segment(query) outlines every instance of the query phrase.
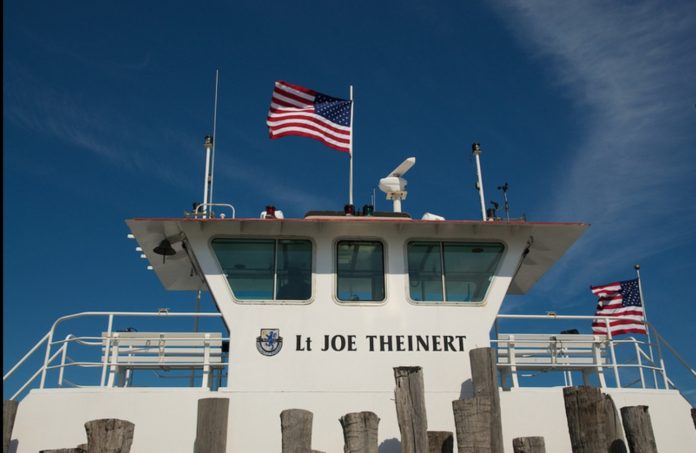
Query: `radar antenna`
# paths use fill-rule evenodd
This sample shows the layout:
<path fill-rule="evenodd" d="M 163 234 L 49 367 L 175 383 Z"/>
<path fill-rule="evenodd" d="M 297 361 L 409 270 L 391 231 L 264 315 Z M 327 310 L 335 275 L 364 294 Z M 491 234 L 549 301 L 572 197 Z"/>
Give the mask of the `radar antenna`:
<path fill-rule="evenodd" d="M 385 177 L 380 179 L 379 186 L 380 190 L 386 193 L 386 200 L 393 200 L 393 212 L 401 212 L 401 200 L 406 199 L 407 194 L 406 187 L 408 181 L 401 177 L 416 163 L 416 157 L 409 157 Z"/>

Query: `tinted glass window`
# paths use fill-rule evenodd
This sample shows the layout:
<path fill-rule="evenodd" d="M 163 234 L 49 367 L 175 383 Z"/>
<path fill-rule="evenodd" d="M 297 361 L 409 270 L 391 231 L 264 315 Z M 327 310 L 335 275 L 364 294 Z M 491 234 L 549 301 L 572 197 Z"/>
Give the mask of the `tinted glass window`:
<path fill-rule="evenodd" d="M 419 242 L 409 244 L 408 251 L 409 281 L 411 299 L 419 301 L 444 301 L 443 294 L 441 244 L 438 242 Z"/>
<path fill-rule="evenodd" d="M 284 300 L 308 300 L 311 296 L 312 258 L 312 246 L 310 241 L 300 240 L 279 240 L 277 245 L 278 249 L 277 278 L 277 291 L 276 298 Z"/>
<path fill-rule="evenodd" d="M 311 296 L 312 245 L 308 240 L 242 239 L 214 239 L 212 246 L 224 273 L 236 298 L 242 300 L 308 300 Z"/>
<path fill-rule="evenodd" d="M 340 241 L 337 246 L 337 298 L 342 301 L 383 301 L 385 296 L 384 281 L 384 266 L 383 247 L 382 243 L 375 241 Z"/>
<path fill-rule="evenodd" d="M 489 243 L 425 242 L 411 242 L 408 247 L 409 282 L 411 299 L 415 301 L 478 302 L 483 300 L 504 250 L 503 244 Z"/>

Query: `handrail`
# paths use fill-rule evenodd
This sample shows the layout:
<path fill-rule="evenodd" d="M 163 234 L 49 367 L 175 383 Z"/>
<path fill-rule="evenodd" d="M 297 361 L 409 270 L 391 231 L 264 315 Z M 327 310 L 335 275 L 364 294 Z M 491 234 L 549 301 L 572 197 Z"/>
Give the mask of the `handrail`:
<path fill-rule="evenodd" d="M 39 374 L 43 372 L 48 365 L 45 364 L 35 372 L 30 379 L 26 381 L 24 385 L 16 392 L 10 397 L 10 400 L 13 400 L 25 390 L 39 375 Z M 49 358 L 48 363 L 50 364 L 58 355 L 62 353 L 62 348 L 56 351 L 54 355 Z"/>
<path fill-rule="evenodd" d="M 560 315 L 551 312 L 545 315 L 525 315 L 503 314 L 498 314 L 495 318 L 504 319 L 579 319 L 592 320 L 597 319 L 620 320 L 624 320 L 629 317 L 606 316 L 570 315 Z"/>
<path fill-rule="evenodd" d="M 45 343 L 46 349 L 42 364 L 39 368 L 20 388 L 10 399 L 14 399 L 20 394 L 40 376 L 42 377 L 38 388 L 44 388 L 46 384 L 47 371 L 55 369 L 60 369 L 58 382 L 61 386 L 64 379 L 63 373 L 64 369 L 70 366 L 91 367 L 102 367 L 101 387 L 105 385 L 106 369 L 108 362 L 110 344 L 112 340 L 111 335 L 113 331 L 113 321 L 115 317 L 183 318 L 187 317 L 200 318 L 222 318 L 221 313 L 170 312 L 162 309 L 158 312 L 113 312 L 91 311 L 76 313 L 60 317 L 53 322 L 50 329 L 3 377 L 3 383 L 9 378 L 37 352 Z M 104 345 L 103 337 L 80 337 L 70 334 L 63 339 L 53 341 L 54 334 L 59 326 L 64 322 L 85 317 L 108 317 L 107 340 L 105 347 L 106 359 L 99 363 L 85 362 L 76 362 L 66 363 L 67 348 L 70 343 L 75 343 L 88 346 L 97 346 Z M 52 365 L 58 355 L 62 357 L 60 365 Z M 53 346 L 58 346 L 57 350 L 52 351 Z M 102 341 L 89 342 L 98 339 Z"/>
<path fill-rule="evenodd" d="M 499 320 L 599 320 L 606 324 L 606 341 L 611 358 L 611 364 L 597 366 L 597 370 L 601 372 L 602 368 L 613 368 L 615 386 L 621 387 L 621 377 L 619 373 L 619 369 L 637 369 L 640 376 L 638 380 L 630 383 L 630 385 L 640 382 L 643 388 L 646 388 L 645 377 L 642 370 L 652 372 L 653 378 L 650 386 L 667 389 L 676 388 L 667 374 L 661 346 L 664 345 L 680 363 L 689 371 L 692 376 L 696 378 L 696 370 L 690 366 L 651 324 L 643 321 L 647 329 L 653 329 L 655 343 L 650 342 L 649 337 L 647 342 L 631 337 L 624 339 L 614 339 L 611 334 L 610 324 L 611 320 L 625 320 L 627 317 L 607 316 L 585 316 L 561 315 L 551 312 L 544 315 L 502 314 L 497 315 L 494 326 L 495 338 L 491 341 L 497 344 L 502 333 L 498 324 Z M 618 363 L 616 356 L 615 347 L 634 344 L 636 359 L 627 364 L 623 358 L 624 363 Z M 649 356 L 641 346 L 650 348 L 655 346 L 657 354 L 653 359 L 652 352 Z M 658 383 L 658 375 L 661 375 L 662 382 Z"/>
<path fill-rule="evenodd" d="M 663 343 L 675 357 L 692 375 L 692 376 L 696 378 L 696 370 L 690 366 L 688 364 L 664 338 L 653 326 L 653 331 L 657 336 L 659 341 Z"/>
<path fill-rule="evenodd" d="M 49 332 L 45 334 L 43 338 L 32 347 L 30 351 L 11 368 L 3 377 L 3 382 L 9 378 L 32 354 L 47 340 L 50 334 L 50 330 Z"/>
<path fill-rule="evenodd" d="M 194 216 L 202 215 L 206 215 L 208 207 L 214 207 L 214 206 L 231 208 L 233 220 L 236 216 L 236 212 L 234 206 L 230 204 L 224 203 L 202 203 L 197 205 L 193 213 Z M 213 217 L 212 209 L 210 211 L 210 216 Z M 203 208 L 203 212 L 200 212 L 201 208 Z M 224 219 L 224 214 L 220 216 Z"/>

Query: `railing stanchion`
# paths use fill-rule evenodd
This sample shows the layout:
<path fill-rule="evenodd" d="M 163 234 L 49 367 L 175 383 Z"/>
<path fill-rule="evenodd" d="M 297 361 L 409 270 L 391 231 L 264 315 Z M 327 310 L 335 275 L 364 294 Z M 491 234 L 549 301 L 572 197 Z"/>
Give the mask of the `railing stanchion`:
<path fill-rule="evenodd" d="M 51 329 L 47 340 L 46 351 L 44 362 L 42 369 L 40 384 L 39 388 L 43 389 L 45 385 L 47 370 L 48 364 L 50 357 L 51 347 L 54 333 L 55 325 Z"/>
<path fill-rule="evenodd" d="M 206 332 L 204 342 L 204 358 L 202 382 L 201 387 L 203 388 L 207 388 L 211 385 L 210 376 L 210 334 Z"/>
<path fill-rule="evenodd" d="M 100 386 L 104 388 L 106 381 L 106 375 L 107 367 L 109 360 L 109 356 L 111 341 L 111 335 L 113 327 L 113 320 L 114 316 L 111 312 L 108 317 L 107 336 L 104 348 L 104 357 L 100 382 Z"/>
<path fill-rule="evenodd" d="M 661 337 L 656 336 L 656 344 L 658 352 L 658 355 L 660 363 L 660 369 L 663 377 L 665 389 L 668 390 L 669 388 L 669 380 L 667 376 L 666 371 L 663 354 L 662 355 L 661 341 Z M 657 389 L 657 383 L 656 386 Z"/>
<path fill-rule="evenodd" d="M 74 336 L 70 334 L 66 336 L 65 341 L 61 347 L 62 354 L 61 355 L 61 360 L 59 370 L 58 387 L 62 387 L 64 375 L 65 365 L 67 355 L 67 351 L 68 343 L 69 339 Z"/>
<path fill-rule="evenodd" d="M 651 354 L 649 358 L 651 362 L 654 386 L 656 389 L 659 388 L 656 369 L 655 364 L 654 358 L 652 354 L 652 337 L 648 335 L 648 344 L 649 350 Z M 654 327 L 646 322 L 646 328 L 648 332 Z M 656 331 L 654 329 L 654 335 L 658 344 L 659 344 L 659 338 Z"/>
<path fill-rule="evenodd" d="M 608 318 L 604 318 L 605 323 L 607 332 L 607 336 L 609 343 L 612 359 L 612 364 L 614 371 L 615 379 L 617 388 L 621 388 L 620 376 L 617 362 L 616 358 L 615 347 L 612 334 L 611 333 L 610 321 Z"/>
<path fill-rule="evenodd" d="M 634 339 L 633 340 L 634 344 L 636 353 L 638 367 L 640 376 L 641 384 L 641 388 L 646 389 L 643 369 L 642 358 L 641 359 L 642 351 L 638 343 L 638 340 Z"/>

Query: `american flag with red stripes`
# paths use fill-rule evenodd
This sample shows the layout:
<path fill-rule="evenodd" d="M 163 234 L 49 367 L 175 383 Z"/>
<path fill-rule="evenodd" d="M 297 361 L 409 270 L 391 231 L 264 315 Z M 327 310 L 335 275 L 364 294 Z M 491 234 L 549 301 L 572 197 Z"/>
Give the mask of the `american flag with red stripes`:
<path fill-rule="evenodd" d="M 591 287 L 592 292 L 599 298 L 595 316 L 602 316 L 621 317 L 622 319 L 610 319 L 609 327 L 611 335 L 634 333 L 639 334 L 646 334 L 644 310 L 642 305 L 638 279 L 617 282 L 606 285 Z M 607 334 L 606 320 L 602 319 L 593 320 L 593 334 Z"/>
<path fill-rule="evenodd" d="M 351 152 L 351 115 L 352 101 L 328 96 L 307 88 L 281 81 L 276 81 L 267 118 L 267 125 L 269 129 L 270 138 L 274 139 L 290 135 L 303 136 L 316 139 L 328 146 L 342 152 Z"/>

